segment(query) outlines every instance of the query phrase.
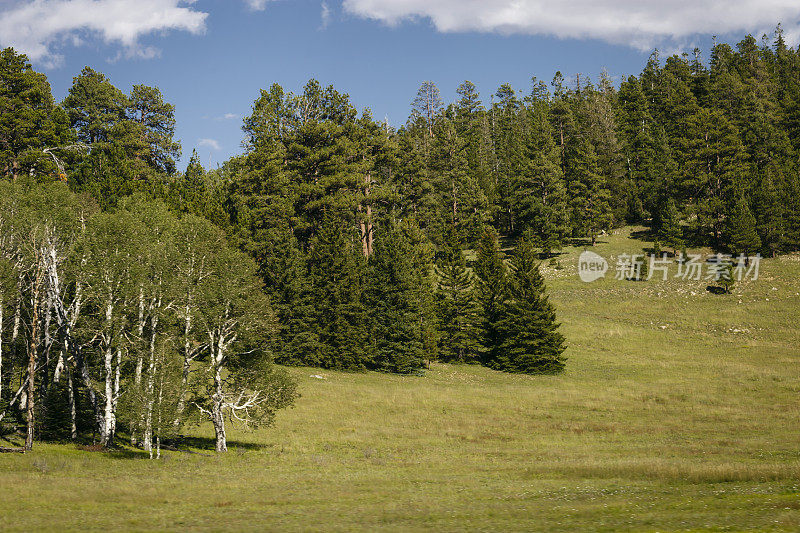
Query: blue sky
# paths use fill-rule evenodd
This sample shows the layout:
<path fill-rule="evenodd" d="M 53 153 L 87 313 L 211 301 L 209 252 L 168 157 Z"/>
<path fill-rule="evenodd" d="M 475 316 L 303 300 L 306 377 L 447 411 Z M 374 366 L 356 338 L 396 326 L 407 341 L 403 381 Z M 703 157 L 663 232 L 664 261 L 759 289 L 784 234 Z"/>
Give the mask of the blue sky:
<path fill-rule="evenodd" d="M 261 89 L 277 82 L 296 93 L 311 76 L 349 94 L 357 108 L 370 107 L 377 119 L 387 117 L 394 126 L 404 123 L 418 86 L 425 80 L 434 80 L 446 101 L 454 100 L 456 86 L 466 78 L 474 82 L 486 100 L 505 81 L 521 92 L 529 91 L 531 75 L 549 81 L 557 69 L 569 76 L 580 73 L 596 77 L 603 67 L 614 77 L 639 73 L 653 46 L 672 51 L 700 46 L 707 50 L 713 33 L 735 41 L 748 31 L 760 34 L 782 21 L 790 40 L 796 40 L 800 4 L 772 0 L 770 9 L 753 0 L 731 0 L 732 7 L 713 20 L 697 21 L 697 17 L 712 18 L 715 2 L 703 0 L 593 0 L 545 1 L 541 0 L 259 0 L 30 0 L 0 0 L 0 46 L 12 45 L 31 56 L 35 67 L 48 75 L 57 99 L 64 98 L 73 78 L 86 64 L 107 74 L 115 85 L 126 91 L 135 83 L 157 86 L 176 107 L 177 137 L 184 147 L 183 167 L 193 148 L 197 148 L 204 165 L 214 165 L 241 151 L 241 122 Z"/>

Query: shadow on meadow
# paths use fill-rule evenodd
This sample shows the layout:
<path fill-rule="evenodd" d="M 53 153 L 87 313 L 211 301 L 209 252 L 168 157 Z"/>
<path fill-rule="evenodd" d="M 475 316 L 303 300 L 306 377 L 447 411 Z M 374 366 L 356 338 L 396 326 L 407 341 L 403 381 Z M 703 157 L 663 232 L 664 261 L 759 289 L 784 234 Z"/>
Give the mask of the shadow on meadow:
<path fill-rule="evenodd" d="M 165 445 L 180 451 L 191 451 L 188 449 L 202 450 L 214 453 L 216 440 L 212 437 L 185 436 L 181 435 L 177 437 L 164 442 Z M 267 444 L 262 444 L 251 442 L 245 442 L 233 440 L 228 440 L 227 445 L 230 450 L 239 449 L 254 451 L 270 448 L 273 445 Z"/>

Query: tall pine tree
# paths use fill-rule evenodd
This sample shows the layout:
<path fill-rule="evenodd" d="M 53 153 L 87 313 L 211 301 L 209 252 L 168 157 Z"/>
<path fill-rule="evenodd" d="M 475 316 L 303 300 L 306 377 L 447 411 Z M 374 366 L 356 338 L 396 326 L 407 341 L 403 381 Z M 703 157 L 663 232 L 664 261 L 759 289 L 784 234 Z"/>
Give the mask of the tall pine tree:
<path fill-rule="evenodd" d="M 449 245 L 437 267 L 438 282 L 437 287 L 437 310 L 440 332 L 439 359 L 449 362 L 472 362 L 478 360 L 481 350 L 479 322 L 480 312 L 474 293 L 473 273 L 467 269 L 463 251 L 457 243 Z"/>
<path fill-rule="evenodd" d="M 497 356 L 492 362 L 493 367 L 500 370 L 533 374 L 553 374 L 563 371 L 565 364 L 563 353 L 565 349 L 564 338 L 558 331 L 559 325 L 556 321 L 555 309 L 545 293 L 545 284 L 540 272 L 535 250 L 532 244 L 523 240 L 519 240 L 512 262 L 513 267 L 510 277 L 508 298 L 501 306 L 497 328 L 500 342 Z"/>

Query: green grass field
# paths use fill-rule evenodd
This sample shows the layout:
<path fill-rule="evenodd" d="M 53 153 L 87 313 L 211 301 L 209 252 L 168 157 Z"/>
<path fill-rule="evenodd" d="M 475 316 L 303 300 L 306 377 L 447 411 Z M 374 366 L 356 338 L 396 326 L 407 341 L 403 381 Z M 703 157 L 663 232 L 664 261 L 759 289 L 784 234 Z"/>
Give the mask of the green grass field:
<path fill-rule="evenodd" d="M 697 531 L 800 531 L 800 255 L 762 261 L 760 280 L 737 284 L 732 295 L 715 295 L 705 290 L 708 282 L 679 280 L 639 282 L 604 280 L 585 285 L 577 278 L 577 248 L 561 256 L 563 270 L 544 269 L 569 344 L 567 372 L 555 377 L 508 375 L 473 366 L 435 365 L 422 377 L 338 373 L 303 368 L 290 370 L 299 379 L 302 396 L 294 408 L 279 414 L 276 426 L 251 433 L 231 431 L 231 452 L 217 457 L 167 451 L 162 461 L 150 461 L 135 451 L 104 453 L 82 451 L 71 445 L 37 444 L 33 453 L 0 455 L 0 529 L 13 531 L 126 529 L 141 530 L 396 530 Z M 595 251 L 606 257 L 640 251 L 644 243 L 629 239 L 627 229 L 603 239 Z M 193 430 L 198 437 L 212 437 L 210 426 Z"/>

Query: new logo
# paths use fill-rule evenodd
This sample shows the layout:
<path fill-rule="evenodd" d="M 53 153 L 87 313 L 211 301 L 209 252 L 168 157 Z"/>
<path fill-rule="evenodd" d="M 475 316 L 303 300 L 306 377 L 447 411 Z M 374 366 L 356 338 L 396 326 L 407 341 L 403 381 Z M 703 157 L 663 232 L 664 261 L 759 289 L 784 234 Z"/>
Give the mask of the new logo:
<path fill-rule="evenodd" d="M 593 252 L 587 250 L 580 255 L 578 263 L 578 271 L 580 279 L 584 282 L 589 283 L 604 277 L 609 268 L 608 262 L 601 256 Z"/>

